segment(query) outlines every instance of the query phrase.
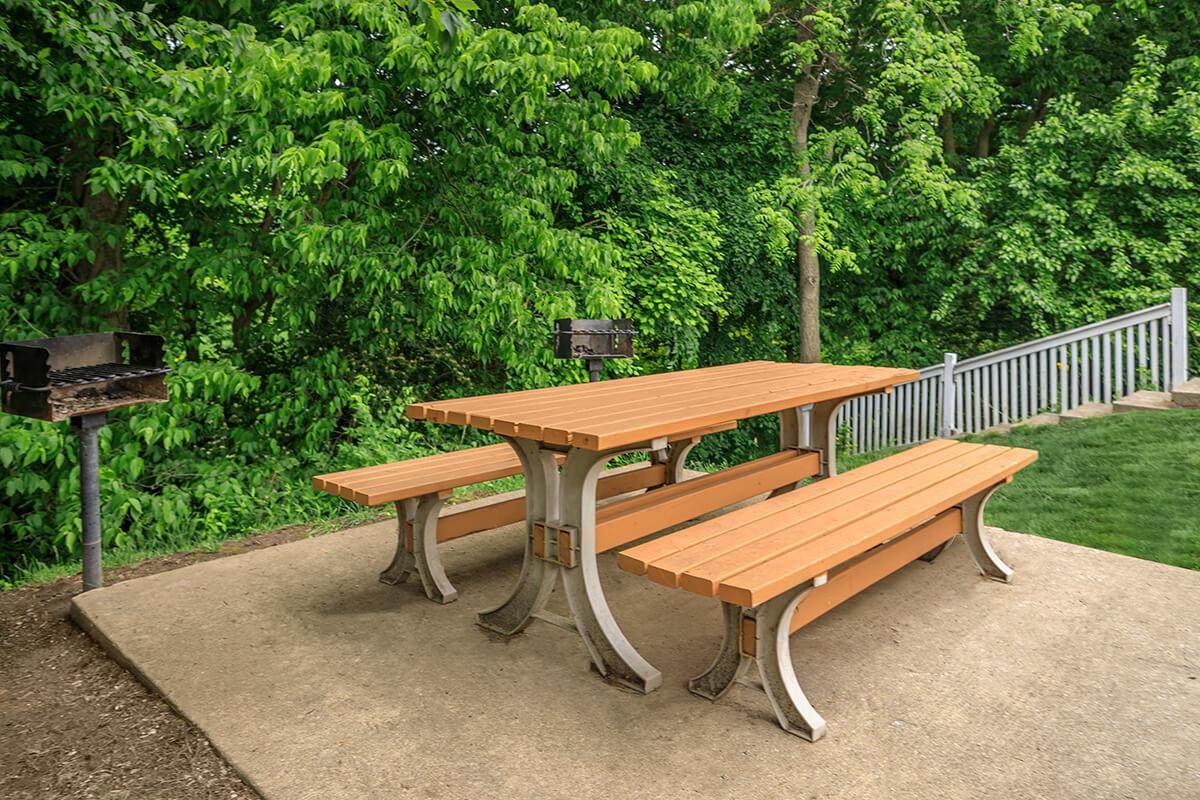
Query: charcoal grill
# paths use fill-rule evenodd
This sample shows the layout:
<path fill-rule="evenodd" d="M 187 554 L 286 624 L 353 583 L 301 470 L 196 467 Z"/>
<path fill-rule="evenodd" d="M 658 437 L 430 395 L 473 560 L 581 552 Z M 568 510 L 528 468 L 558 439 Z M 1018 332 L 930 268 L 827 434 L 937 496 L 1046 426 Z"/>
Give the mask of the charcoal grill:
<path fill-rule="evenodd" d="M 637 333 L 630 319 L 608 320 L 557 319 L 554 324 L 555 358 L 573 358 L 586 360 L 590 381 L 598 381 L 606 359 L 633 357 L 633 338 Z"/>
<path fill-rule="evenodd" d="M 97 434 L 112 409 L 168 401 L 164 376 L 171 370 L 163 365 L 163 337 L 129 332 L 112 332 L 0 343 L 0 407 L 6 413 L 56 422 L 70 420 L 80 435 L 80 472 L 83 527 L 83 590 L 87 591 L 102 586 Z"/>

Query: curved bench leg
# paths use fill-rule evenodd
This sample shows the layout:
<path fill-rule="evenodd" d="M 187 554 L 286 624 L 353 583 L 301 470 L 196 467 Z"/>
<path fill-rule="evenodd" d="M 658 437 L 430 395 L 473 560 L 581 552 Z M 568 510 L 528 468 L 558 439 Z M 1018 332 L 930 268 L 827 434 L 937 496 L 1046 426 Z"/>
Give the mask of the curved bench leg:
<path fill-rule="evenodd" d="M 720 650 L 712 663 L 704 673 L 691 679 L 688 685 L 691 692 L 707 699 L 715 701 L 724 695 L 745 671 L 750 662 L 742 652 L 741 641 L 741 633 L 743 612 L 740 606 L 722 601 L 724 635 Z"/>
<path fill-rule="evenodd" d="M 809 586 L 798 591 L 778 596 L 755 609 L 755 638 L 756 660 L 764 688 L 779 723 L 784 730 L 807 740 L 816 741 L 826 733 L 826 723 L 810 703 L 801 689 L 792 664 L 789 645 L 791 620 L 796 607 L 808 593 Z"/>
<path fill-rule="evenodd" d="M 445 573 L 440 557 L 437 540 L 437 521 L 444 502 L 438 494 L 427 494 L 419 499 L 413 521 L 413 558 L 426 595 L 429 599 L 439 603 L 446 604 L 456 600 L 458 595 Z"/>
<path fill-rule="evenodd" d="M 390 585 L 397 585 L 405 581 L 416 568 L 413 554 L 409 552 L 406 543 L 406 525 L 413 520 L 416 510 L 416 500 L 404 500 L 396 503 L 398 530 L 398 539 L 396 551 L 391 562 L 387 568 L 380 573 L 379 578 L 380 582 Z"/>
<path fill-rule="evenodd" d="M 599 452 L 571 449 L 564 467 L 561 490 L 562 527 L 574 531 L 572 546 L 578 550 L 573 555 L 574 566 L 560 566 L 565 591 L 575 624 L 600 675 L 643 693 L 648 693 L 662 684 L 662 674 L 642 657 L 624 635 L 610 611 L 601 586 L 598 571 L 595 536 L 596 485 L 606 463 L 617 453 L 613 451 Z"/>
<path fill-rule="evenodd" d="M 1010 584 L 1013 570 L 1000 558 L 991 545 L 983 521 L 983 510 L 992 494 L 1004 484 L 1001 483 L 970 498 L 962 504 L 963 515 L 964 537 L 973 558 L 982 574 L 986 577 Z"/>
<path fill-rule="evenodd" d="M 544 608 L 555 586 L 558 569 L 533 554 L 533 524 L 554 516 L 557 510 L 558 494 L 558 469 L 553 454 L 542 452 L 533 443 L 505 437 L 521 459 L 526 477 L 526 539 L 523 565 L 516 586 L 510 596 L 497 606 L 479 613 L 476 619 L 478 625 L 492 632 L 507 636 L 515 635 L 527 627 L 534 615 Z"/>

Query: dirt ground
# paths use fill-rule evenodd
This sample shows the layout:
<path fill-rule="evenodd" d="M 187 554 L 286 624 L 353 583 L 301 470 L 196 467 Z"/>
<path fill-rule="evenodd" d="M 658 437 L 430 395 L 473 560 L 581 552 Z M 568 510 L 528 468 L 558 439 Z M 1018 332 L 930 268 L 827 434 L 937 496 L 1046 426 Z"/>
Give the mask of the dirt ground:
<path fill-rule="evenodd" d="M 47 584 L 0 593 L 0 799 L 55 798 L 190 800 L 256 800 L 259 796 L 242 782 L 214 750 L 205 737 L 108 656 L 67 618 L 69 599 L 81 589 L 79 575 Z M 203 561 L 294 541 L 307 535 L 308 527 L 295 527 L 226 543 L 221 551 L 173 554 L 105 572 L 106 583 L 114 583 Z"/>

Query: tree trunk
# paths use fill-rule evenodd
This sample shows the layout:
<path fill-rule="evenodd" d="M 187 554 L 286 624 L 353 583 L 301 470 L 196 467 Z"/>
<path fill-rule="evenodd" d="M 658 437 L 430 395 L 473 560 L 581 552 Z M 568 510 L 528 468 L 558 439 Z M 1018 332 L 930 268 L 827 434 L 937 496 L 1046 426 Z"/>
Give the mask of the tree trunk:
<path fill-rule="evenodd" d="M 990 142 L 991 136 L 996 127 L 997 122 L 994 116 L 986 119 L 981 126 L 976 142 L 976 157 L 981 158 L 987 158 L 990 154 Z"/>
<path fill-rule="evenodd" d="M 126 222 L 129 205 L 129 197 L 119 198 L 104 190 L 95 193 L 86 181 L 100 158 L 113 156 L 116 150 L 115 135 L 110 133 L 93 140 L 80 137 L 74 138 L 71 146 L 73 161 L 77 164 L 70 181 L 72 201 L 84 211 L 82 226 L 87 233 L 94 258 L 80 261 L 73 269 L 65 271 L 74 287 L 88 283 L 109 272 L 119 271 L 123 264 L 122 237 L 113 237 L 111 228 L 123 226 Z M 110 310 L 105 316 L 110 325 L 119 330 L 128 329 L 128 310 L 124 306 Z"/>
<path fill-rule="evenodd" d="M 946 158 L 954 158 L 957 154 L 956 141 L 954 135 L 952 112 L 947 108 L 942 114 L 939 121 L 943 148 L 943 153 Z"/>
<path fill-rule="evenodd" d="M 816 226 L 816 212 L 810 208 L 801 210 L 798 215 L 799 236 L 796 247 L 797 281 L 797 309 L 799 349 L 795 356 L 800 362 L 818 362 L 821 356 L 820 329 L 820 264 L 814 241 Z M 804 65 L 794 85 L 791 113 L 792 148 L 799 162 L 800 175 L 806 188 L 812 186 L 811 165 L 809 155 L 809 130 L 813 109 L 819 97 L 820 79 L 820 66 L 814 63 Z M 797 27 L 797 41 L 802 42 L 812 37 L 813 33 L 801 20 Z"/>

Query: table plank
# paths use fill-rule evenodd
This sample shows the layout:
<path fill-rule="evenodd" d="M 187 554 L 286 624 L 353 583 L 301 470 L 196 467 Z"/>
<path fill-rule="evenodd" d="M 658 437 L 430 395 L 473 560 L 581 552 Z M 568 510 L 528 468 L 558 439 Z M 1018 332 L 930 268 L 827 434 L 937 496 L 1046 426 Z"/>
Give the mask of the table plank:
<path fill-rule="evenodd" d="M 881 367 L 765 362 L 751 362 L 598 382 L 413 404 L 406 411 L 409 417 L 443 423 L 464 424 L 505 435 L 594 450 L 631 445 L 709 425 L 725 423 L 821 401 L 887 389 L 920 376 L 915 370 Z"/>

